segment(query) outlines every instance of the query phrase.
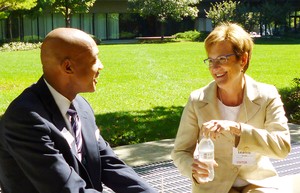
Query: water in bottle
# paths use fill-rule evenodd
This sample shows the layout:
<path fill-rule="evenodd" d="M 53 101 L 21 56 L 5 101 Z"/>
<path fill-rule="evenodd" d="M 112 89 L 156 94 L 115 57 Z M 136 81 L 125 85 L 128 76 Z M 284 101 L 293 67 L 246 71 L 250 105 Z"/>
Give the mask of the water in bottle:
<path fill-rule="evenodd" d="M 203 136 L 203 137 L 200 141 L 198 147 L 198 160 L 208 165 L 209 169 L 209 176 L 204 178 L 201 178 L 201 180 L 206 182 L 211 181 L 214 179 L 214 169 L 213 165 L 214 161 L 214 144 L 210 137 L 207 137 Z"/>

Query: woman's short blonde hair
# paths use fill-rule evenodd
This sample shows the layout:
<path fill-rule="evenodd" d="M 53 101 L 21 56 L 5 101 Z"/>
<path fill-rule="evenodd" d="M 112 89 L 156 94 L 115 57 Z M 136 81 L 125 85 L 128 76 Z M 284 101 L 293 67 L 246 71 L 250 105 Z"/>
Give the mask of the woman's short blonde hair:
<path fill-rule="evenodd" d="M 224 41 L 228 41 L 232 43 L 234 53 L 235 53 L 237 57 L 241 57 L 240 56 L 245 53 L 248 53 L 248 61 L 243 70 L 244 70 L 244 73 L 248 68 L 250 62 L 253 46 L 254 44 L 252 39 L 249 33 L 248 33 L 239 25 L 235 23 L 222 23 L 216 27 L 208 36 L 204 41 L 206 52 L 213 44 Z"/>

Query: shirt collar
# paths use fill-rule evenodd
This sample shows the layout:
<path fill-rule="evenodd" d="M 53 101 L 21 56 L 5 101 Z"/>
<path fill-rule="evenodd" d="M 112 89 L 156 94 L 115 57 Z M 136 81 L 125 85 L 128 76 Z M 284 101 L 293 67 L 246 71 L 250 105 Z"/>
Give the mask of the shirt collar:
<path fill-rule="evenodd" d="M 62 95 L 57 91 L 44 79 L 44 80 L 52 95 L 59 109 L 63 116 L 65 116 L 67 112 L 68 108 L 69 109 L 71 103 L 72 102 L 67 99 L 67 98 Z"/>

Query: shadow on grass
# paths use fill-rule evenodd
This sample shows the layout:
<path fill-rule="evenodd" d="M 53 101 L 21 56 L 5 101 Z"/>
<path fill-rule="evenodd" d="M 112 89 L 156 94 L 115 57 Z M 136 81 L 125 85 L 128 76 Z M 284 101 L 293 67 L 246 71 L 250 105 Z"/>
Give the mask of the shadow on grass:
<path fill-rule="evenodd" d="M 140 111 L 126 111 L 103 114 L 96 115 L 96 122 L 99 127 L 101 131 L 101 135 L 109 142 L 112 147 L 123 145 L 134 144 L 164 139 L 175 138 L 179 124 L 180 119 L 183 108 L 182 106 L 177 106 L 165 107 L 159 106 L 148 110 Z"/>

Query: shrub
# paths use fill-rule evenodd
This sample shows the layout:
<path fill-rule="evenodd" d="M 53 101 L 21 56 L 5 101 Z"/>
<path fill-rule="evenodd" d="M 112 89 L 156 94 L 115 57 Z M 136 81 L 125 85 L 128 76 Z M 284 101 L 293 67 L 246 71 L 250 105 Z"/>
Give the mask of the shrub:
<path fill-rule="evenodd" d="M 131 39 L 135 37 L 135 34 L 130 32 L 123 31 L 121 32 L 120 33 L 120 39 Z"/>
<path fill-rule="evenodd" d="M 0 51 L 13 51 L 30 50 L 40 48 L 41 44 L 40 42 L 38 43 L 19 42 L 9 42 L 11 43 L 7 43 L 3 44 L 0 48 Z"/>
<path fill-rule="evenodd" d="M 174 35 L 176 39 L 180 39 L 193 41 L 197 41 L 199 38 L 200 34 L 201 33 L 195 30 L 193 31 L 189 31 L 177 33 Z"/>
<path fill-rule="evenodd" d="M 292 88 L 285 90 L 281 91 L 282 98 L 289 121 L 290 122 L 297 124 L 300 124 L 300 78 L 294 78 L 293 81 L 294 85 Z"/>
<path fill-rule="evenodd" d="M 204 40 L 207 36 L 210 33 L 208 32 L 199 32 L 195 30 L 190 30 L 192 31 L 181 32 L 174 35 L 176 39 L 179 39 L 191 41 L 204 41 Z"/>

